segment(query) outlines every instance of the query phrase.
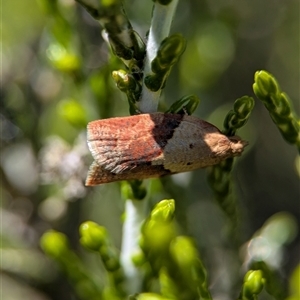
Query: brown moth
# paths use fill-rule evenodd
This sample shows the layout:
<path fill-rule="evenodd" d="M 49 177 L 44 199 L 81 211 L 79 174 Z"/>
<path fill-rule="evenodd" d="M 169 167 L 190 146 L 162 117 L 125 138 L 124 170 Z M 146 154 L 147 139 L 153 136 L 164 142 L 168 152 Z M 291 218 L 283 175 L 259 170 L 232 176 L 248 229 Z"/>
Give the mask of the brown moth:
<path fill-rule="evenodd" d="M 85 185 L 90 186 L 122 180 L 144 179 L 185 172 L 217 164 L 227 158 L 240 155 L 247 143 L 236 136 L 228 137 L 223 134 L 212 124 L 189 115 L 162 113 L 141 114 L 133 116 L 105 119 L 90 122 L 87 127 L 87 137 L 88 145 L 94 160 L 90 167 Z"/>

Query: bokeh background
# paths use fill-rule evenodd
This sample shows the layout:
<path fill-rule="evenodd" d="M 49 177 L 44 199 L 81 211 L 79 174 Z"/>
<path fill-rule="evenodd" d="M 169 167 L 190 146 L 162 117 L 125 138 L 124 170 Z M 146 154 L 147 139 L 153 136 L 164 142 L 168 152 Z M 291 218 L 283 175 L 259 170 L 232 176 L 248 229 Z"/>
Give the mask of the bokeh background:
<path fill-rule="evenodd" d="M 84 182 L 91 159 L 85 140 L 85 128 L 88 121 L 113 116 L 129 115 L 127 99 L 115 86 L 111 77 L 111 71 L 125 67 L 112 55 L 102 36 L 101 27 L 86 11 L 72 0 L 46 1 L 12 0 L 2 2 L 1 114 L 1 131 L 1 294 L 4 300 L 33 299 L 77 299 L 66 279 L 52 262 L 45 257 L 39 246 L 39 237 L 50 228 L 66 233 L 75 251 L 81 255 L 87 266 L 97 273 L 97 264 L 91 254 L 86 253 L 78 244 L 78 227 L 83 221 L 93 220 L 107 228 L 115 245 L 120 248 L 124 201 L 120 194 L 120 183 L 115 183 L 93 188 L 84 188 Z M 231 108 L 235 99 L 244 95 L 253 96 L 252 86 L 255 71 L 265 69 L 276 77 L 281 87 L 289 96 L 296 113 L 300 116 L 299 91 L 300 76 L 299 41 L 299 0 L 236 1 L 204 0 L 180 1 L 173 23 L 172 33 L 180 33 L 187 39 L 187 48 L 180 61 L 173 69 L 161 99 L 162 110 L 181 97 L 190 94 L 198 95 L 202 102 L 194 114 L 221 127 L 225 116 Z M 250 142 L 243 156 L 237 160 L 234 171 L 235 187 L 240 214 L 242 242 L 246 243 L 271 217 L 285 220 L 288 225 L 275 229 L 287 244 L 272 258 L 287 284 L 289 276 L 299 262 L 300 244 L 299 226 L 300 210 L 299 164 L 296 147 L 285 142 L 261 102 L 257 100 L 249 122 L 238 134 Z M 153 183 L 151 203 L 167 198 L 175 198 L 178 213 L 177 220 L 182 232 L 194 237 L 211 275 L 210 282 L 216 299 L 226 299 L 227 281 L 231 267 L 235 264 L 224 241 L 224 230 L 226 219 L 214 201 L 212 193 L 207 183 L 205 169 L 164 179 L 164 189 L 158 180 Z M 123 4 L 135 30 L 145 39 L 151 20 L 152 1 L 131 0 Z M 51 2 L 58 3 L 59 11 L 54 11 Z"/>

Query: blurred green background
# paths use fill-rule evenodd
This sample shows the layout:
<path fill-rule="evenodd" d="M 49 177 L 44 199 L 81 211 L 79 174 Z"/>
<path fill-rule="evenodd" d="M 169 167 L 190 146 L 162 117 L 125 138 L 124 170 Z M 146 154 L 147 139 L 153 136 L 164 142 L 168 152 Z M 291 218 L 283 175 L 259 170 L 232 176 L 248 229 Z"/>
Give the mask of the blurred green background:
<path fill-rule="evenodd" d="M 72 0 L 58 0 L 59 12 L 53 11 L 51 1 L 13 0 L 2 2 L 1 121 L 1 259 L 2 300 L 31 299 L 77 299 L 67 281 L 39 249 L 39 237 L 48 229 L 52 228 L 64 232 L 70 238 L 73 248 L 81 254 L 88 267 L 95 273 L 100 272 L 92 256 L 87 254 L 78 244 L 78 227 L 83 221 L 92 220 L 108 228 L 115 246 L 120 247 L 122 227 L 121 217 L 124 205 L 120 192 L 120 183 L 114 183 L 93 188 L 84 188 L 84 182 L 91 157 L 86 147 L 85 130 L 87 122 L 101 118 L 128 115 L 128 104 L 125 97 L 115 86 L 111 77 L 112 70 L 123 68 L 122 63 L 112 55 L 102 36 L 100 25 L 81 7 Z M 236 98 L 246 95 L 253 96 L 252 85 L 255 71 L 265 69 L 277 78 L 282 90 L 289 95 L 296 113 L 300 114 L 299 93 L 300 71 L 299 44 L 299 0 L 233 1 L 219 1 L 187 0 L 180 2 L 173 22 L 172 33 L 181 33 L 187 39 L 187 48 L 180 61 L 173 69 L 161 99 L 161 109 L 167 108 L 176 100 L 188 94 L 197 94 L 202 101 L 195 114 L 221 128 L 225 116 Z M 296 163 L 297 149 L 284 141 L 262 104 L 258 100 L 249 122 L 238 134 L 250 143 L 242 157 L 237 159 L 234 172 L 235 183 L 242 227 L 241 232 L 243 243 L 249 241 L 254 233 L 274 214 L 281 212 L 294 224 L 289 235 L 290 242 L 276 259 L 284 278 L 288 278 L 299 261 L 300 245 L 299 225 L 300 213 L 299 161 Z M 178 222 L 184 233 L 194 237 L 209 271 L 213 269 L 210 280 L 215 299 L 227 299 L 225 293 L 227 286 L 221 275 L 230 270 L 229 254 L 224 239 L 225 218 L 215 203 L 207 183 L 205 169 L 164 179 L 164 190 L 158 179 L 151 184 L 152 203 L 165 198 L 175 198 Z M 145 39 L 151 20 L 152 1 L 134 0 L 123 3 L 135 30 Z"/>

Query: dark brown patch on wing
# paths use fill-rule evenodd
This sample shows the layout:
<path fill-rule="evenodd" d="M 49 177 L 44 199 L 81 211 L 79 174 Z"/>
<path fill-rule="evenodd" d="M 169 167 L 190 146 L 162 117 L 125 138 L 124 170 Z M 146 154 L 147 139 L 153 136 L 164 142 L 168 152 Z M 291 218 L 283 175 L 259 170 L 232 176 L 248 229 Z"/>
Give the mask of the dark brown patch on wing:
<path fill-rule="evenodd" d="M 163 118 L 161 122 L 157 123 L 156 120 L 156 116 L 160 114 L 156 114 L 151 115 L 150 113 L 150 116 L 155 124 L 154 129 L 153 127 L 152 133 L 153 137 L 158 145 L 163 149 L 171 138 L 172 138 L 174 133 L 176 129 L 180 124 L 183 118 L 183 115 L 175 114 L 171 114 L 165 113 L 167 114 L 161 114 Z"/>

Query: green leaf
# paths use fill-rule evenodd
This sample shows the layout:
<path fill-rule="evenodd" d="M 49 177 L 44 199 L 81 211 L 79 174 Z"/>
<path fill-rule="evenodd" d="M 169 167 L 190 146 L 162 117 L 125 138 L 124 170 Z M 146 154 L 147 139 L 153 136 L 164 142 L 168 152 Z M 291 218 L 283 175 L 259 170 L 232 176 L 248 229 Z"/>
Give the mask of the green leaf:
<path fill-rule="evenodd" d="M 166 113 L 181 114 L 186 114 L 190 115 L 195 111 L 198 106 L 200 102 L 200 99 L 195 95 L 190 95 L 182 98 L 173 103 L 170 107 L 166 112 Z"/>

